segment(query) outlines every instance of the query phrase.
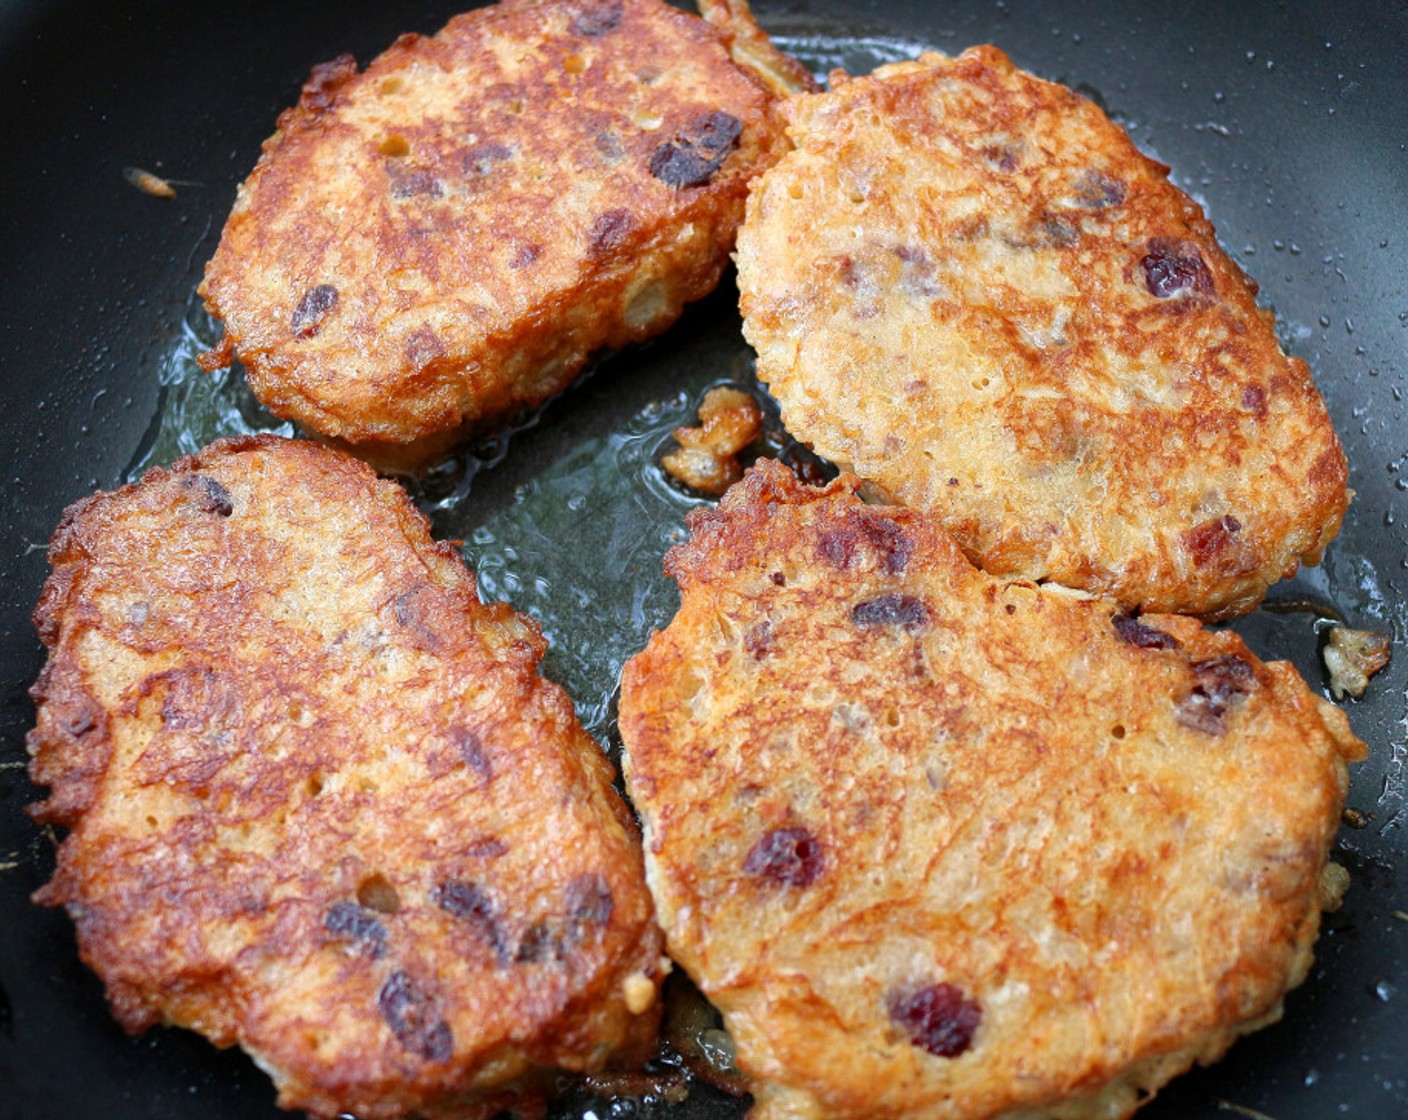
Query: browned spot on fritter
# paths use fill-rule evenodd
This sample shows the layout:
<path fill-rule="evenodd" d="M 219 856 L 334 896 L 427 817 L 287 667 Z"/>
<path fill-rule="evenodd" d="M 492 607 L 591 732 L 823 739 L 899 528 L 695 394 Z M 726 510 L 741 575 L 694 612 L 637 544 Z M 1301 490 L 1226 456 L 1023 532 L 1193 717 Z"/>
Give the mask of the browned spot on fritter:
<path fill-rule="evenodd" d="M 353 55 L 344 53 L 326 62 L 315 65 L 301 91 L 299 108 L 309 115 L 318 116 L 331 107 L 340 91 L 357 74 L 357 64 Z"/>

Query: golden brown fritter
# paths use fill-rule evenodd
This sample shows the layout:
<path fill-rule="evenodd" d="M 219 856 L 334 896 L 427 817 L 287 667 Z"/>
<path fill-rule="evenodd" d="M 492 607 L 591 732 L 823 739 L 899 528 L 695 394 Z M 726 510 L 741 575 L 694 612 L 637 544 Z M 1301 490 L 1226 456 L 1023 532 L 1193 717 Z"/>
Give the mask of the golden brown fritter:
<path fill-rule="evenodd" d="M 123 488 L 72 505 L 50 544 L 51 574 L 35 617 L 50 659 L 32 693 L 38 703 L 31 777 L 52 790 L 33 815 L 67 829 L 55 875 L 35 900 L 69 909 L 84 958 L 104 980 L 115 1016 L 132 1032 L 162 1022 L 193 1028 L 220 1046 L 241 1044 L 277 1083 L 280 1104 L 322 1117 L 489 1116 L 535 1089 L 540 1069 L 594 1070 L 651 1043 L 664 961 L 643 876 L 638 838 L 601 752 L 577 723 L 567 696 L 536 673 L 544 645 L 536 626 L 503 604 L 484 606 L 453 545 L 432 543 L 426 522 L 400 490 L 349 456 L 304 442 L 265 437 L 226 440 Z"/>
<path fill-rule="evenodd" d="M 932 53 L 850 81 L 837 74 L 831 93 L 795 98 L 785 106 L 795 150 L 763 177 L 750 199 L 737 254 L 746 335 L 758 352 L 758 373 L 779 400 L 788 430 L 910 506 L 937 513 L 973 560 L 990 572 L 1058 582 L 1112 596 L 1128 606 L 1220 617 L 1251 610 L 1271 583 L 1316 560 L 1336 532 L 1347 503 L 1345 459 L 1306 365 L 1281 353 L 1270 314 L 1256 307 L 1255 286 L 1221 250 L 1202 211 L 1089 100 L 1018 70 L 994 47 L 977 47 L 952 60 Z"/>
<path fill-rule="evenodd" d="M 771 89 L 790 62 L 773 53 L 774 72 L 755 77 L 766 42 L 742 5 L 706 4 L 721 29 L 655 0 L 507 0 L 457 17 L 435 36 L 405 35 L 360 73 L 349 55 L 317 67 L 242 188 L 200 289 L 212 314 L 224 321 L 225 339 L 205 364 L 220 365 L 237 352 L 256 395 L 272 411 L 325 435 L 356 443 L 434 445 L 463 423 L 497 423 L 565 387 L 594 352 L 656 335 L 716 285 L 734 242 L 749 180 L 778 156 L 784 140 Z M 747 53 L 741 65 L 729 55 L 733 43 Z"/>
<path fill-rule="evenodd" d="M 820 490 L 803 486 L 776 463 L 759 463 L 715 510 L 691 514 L 692 537 L 666 560 L 683 593 L 679 615 L 625 668 L 620 708 L 628 788 L 645 827 L 647 873 L 671 954 L 723 1013 L 757 1100 L 756 1120 L 843 1118 L 1123 1117 L 1181 1069 L 1217 1058 L 1237 1035 L 1278 1017 L 1284 993 L 1306 976 L 1321 908 L 1316 893 L 1345 792 L 1347 762 L 1365 754 L 1341 711 L 1311 693 L 1286 662 L 1260 663 L 1233 632 L 1213 633 L 1187 617 L 1127 614 L 1105 599 L 980 573 L 930 516 L 858 500 L 853 475 Z"/>

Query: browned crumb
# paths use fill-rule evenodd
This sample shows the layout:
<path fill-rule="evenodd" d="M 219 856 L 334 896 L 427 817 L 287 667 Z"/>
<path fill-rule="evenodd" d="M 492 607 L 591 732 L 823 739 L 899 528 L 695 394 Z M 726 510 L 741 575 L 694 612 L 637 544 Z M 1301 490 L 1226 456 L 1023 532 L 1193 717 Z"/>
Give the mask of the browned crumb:
<path fill-rule="evenodd" d="M 1334 912 L 1339 909 L 1351 882 L 1350 872 L 1343 865 L 1330 861 L 1324 866 L 1317 884 L 1317 891 L 1321 909 L 1327 912 Z"/>
<path fill-rule="evenodd" d="M 707 392 L 699 408 L 700 427 L 677 427 L 672 435 L 681 446 L 663 457 L 661 466 L 676 480 L 705 494 L 718 495 L 743 476 L 737 455 L 761 434 L 762 426 L 761 410 L 752 396 L 743 391 L 721 385 Z"/>
<path fill-rule="evenodd" d="M 123 171 L 124 179 L 129 183 L 144 193 L 154 197 L 169 199 L 176 197 L 176 191 L 169 181 L 143 169 L 128 166 Z"/>
<path fill-rule="evenodd" d="M 1357 630 L 1342 626 L 1334 626 L 1330 631 L 1328 642 L 1323 651 L 1323 659 L 1330 676 L 1330 686 L 1335 699 L 1340 700 L 1347 694 L 1357 699 L 1363 696 L 1370 678 L 1389 663 L 1391 652 L 1391 643 L 1388 635 L 1370 630 Z"/>

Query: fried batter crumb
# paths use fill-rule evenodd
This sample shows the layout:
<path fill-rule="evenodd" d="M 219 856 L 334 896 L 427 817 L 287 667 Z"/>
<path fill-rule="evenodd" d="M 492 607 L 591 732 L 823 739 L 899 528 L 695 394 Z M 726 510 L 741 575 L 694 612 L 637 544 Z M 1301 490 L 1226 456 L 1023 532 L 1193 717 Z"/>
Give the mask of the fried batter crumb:
<path fill-rule="evenodd" d="M 654 1002 L 658 994 L 658 981 L 641 972 L 633 972 L 623 979 L 622 991 L 627 1009 L 633 1014 L 638 1015 L 643 1014 Z"/>
<path fill-rule="evenodd" d="M 1346 626 L 1336 625 L 1330 629 L 1328 640 L 1321 655 L 1329 674 L 1332 694 L 1338 701 L 1347 695 L 1360 699 L 1367 689 L 1369 678 L 1387 665 L 1391 656 L 1391 640 L 1389 635 L 1377 631 L 1352 629 Z"/>
<path fill-rule="evenodd" d="M 672 434 L 680 446 L 663 457 L 660 465 L 677 481 L 705 494 L 720 495 L 743 476 L 738 454 L 758 438 L 762 431 L 762 415 L 758 404 L 750 394 L 735 388 L 720 386 L 708 390 L 699 408 L 700 427 L 677 427 Z"/>
<path fill-rule="evenodd" d="M 165 199 L 174 199 L 177 193 L 170 181 L 143 169 L 130 166 L 123 169 L 124 179 L 130 184 L 149 196 Z"/>
<path fill-rule="evenodd" d="M 1347 868 L 1337 862 L 1329 861 L 1324 867 L 1317 885 L 1320 907 L 1327 912 L 1334 912 L 1339 909 L 1351 882 L 1350 874 Z"/>

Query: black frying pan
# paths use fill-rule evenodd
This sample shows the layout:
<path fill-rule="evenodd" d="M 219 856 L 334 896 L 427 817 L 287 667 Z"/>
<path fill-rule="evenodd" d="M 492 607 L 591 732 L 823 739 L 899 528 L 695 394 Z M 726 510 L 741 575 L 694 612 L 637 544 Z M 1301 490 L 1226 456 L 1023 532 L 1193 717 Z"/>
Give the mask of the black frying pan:
<path fill-rule="evenodd" d="M 1237 1044 L 1222 1064 L 1175 1081 L 1142 1116 L 1157 1118 L 1267 1115 L 1277 1120 L 1408 1117 L 1408 895 L 1402 886 L 1408 818 L 1408 649 L 1408 375 L 1408 5 L 1396 4 L 1111 4 L 815 2 L 757 2 L 761 22 L 817 64 L 861 67 L 923 43 L 950 51 L 992 40 L 1037 74 L 1066 81 L 1101 102 L 1204 203 L 1229 251 L 1259 280 L 1291 350 L 1310 361 L 1348 451 L 1357 498 L 1325 565 L 1273 591 L 1285 605 L 1304 599 L 1394 637 L 1396 658 L 1348 713 L 1373 755 L 1355 770 L 1349 805 L 1359 812 L 1335 850 L 1354 878 L 1345 908 L 1328 918 L 1310 980 L 1288 999 L 1285 1021 Z M 240 180 L 311 65 L 348 49 L 364 63 L 403 30 L 434 31 L 458 6 L 452 2 L 362 3 L 84 4 L 0 1 L 0 199 L 0 431 L 4 438 L 0 747 L 0 1118 L 275 1118 L 271 1087 L 249 1061 L 180 1031 L 128 1039 L 108 1017 L 99 984 L 77 960 L 69 919 L 27 901 L 52 868 L 52 844 L 21 812 L 36 795 L 23 774 L 23 737 L 33 717 L 26 691 L 42 662 L 29 617 L 45 573 L 43 547 L 64 505 L 162 455 L 175 391 L 158 383 L 192 313 L 191 295 Z M 470 496 L 433 509 L 440 535 L 490 540 L 542 477 L 646 414 L 667 427 L 711 381 L 748 375 L 730 281 L 658 343 L 614 357 L 513 440 L 502 463 L 474 478 Z M 574 624 L 568 611 L 548 627 L 560 650 L 548 667 L 572 687 L 597 733 L 609 734 L 608 692 L 621 655 L 642 627 L 663 623 L 674 606 L 653 557 L 633 552 L 628 575 L 649 593 Z M 1263 611 L 1236 624 L 1264 654 L 1290 657 L 1321 687 L 1313 613 Z M 486 588 L 526 609 L 554 610 L 548 591 L 593 576 L 559 568 L 521 585 L 481 563 Z M 127 165 L 202 184 L 159 201 L 123 181 Z M 739 1109 L 707 1100 L 670 1115 L 736 1116 Z M 625 1107 L 578 1097 L 574 1114 L 629 1115 Z M 604 550 L 632 527 L 597 525 Z M 540 525 L 550 537 L 557 516 L 545 498 Z"/>

